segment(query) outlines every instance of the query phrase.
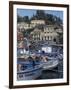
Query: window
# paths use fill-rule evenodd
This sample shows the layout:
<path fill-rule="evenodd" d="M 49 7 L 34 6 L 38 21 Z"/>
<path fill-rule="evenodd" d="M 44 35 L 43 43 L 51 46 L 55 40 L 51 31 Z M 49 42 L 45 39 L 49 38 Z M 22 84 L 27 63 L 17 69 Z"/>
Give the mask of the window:
<path fill-rule="evenodd" d="M 56 38 L 54 38 L 53 41 L 56 42 Z"/>

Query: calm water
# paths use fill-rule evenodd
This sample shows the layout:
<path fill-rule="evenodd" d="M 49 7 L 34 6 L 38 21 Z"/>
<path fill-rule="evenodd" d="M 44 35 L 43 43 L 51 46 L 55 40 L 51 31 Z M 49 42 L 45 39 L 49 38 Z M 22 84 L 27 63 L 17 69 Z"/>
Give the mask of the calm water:
<path fill-rule="evenodd" d="M 51 70 L 47 70 L 42 72 L 42 75 L 38 78 L 36 79 L 52 79 L 63 78 L 63 60 L 60 60 L 59 63 L 58 67 L 54 68 L 56 69 Z"/>

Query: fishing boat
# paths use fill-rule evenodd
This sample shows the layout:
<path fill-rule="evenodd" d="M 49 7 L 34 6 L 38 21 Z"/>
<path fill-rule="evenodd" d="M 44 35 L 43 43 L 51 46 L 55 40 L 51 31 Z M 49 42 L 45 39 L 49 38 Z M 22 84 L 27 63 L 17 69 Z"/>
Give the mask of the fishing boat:
<path fill-rule="evenodd" d="M 53 44 L 52 46 L 43 46 L 41 51 L 39 52 L 41 52 L 41 56 L 43 56 L 43 57 L 40 63 L 43 64 L 43 70 L 48 70 L 53 69 L 57 67 L 59 63 L 58 50 L 57 49 L 58 47 L 55 48 L 55 45 L 53 48 Z"/>
<path fill-rule="evenodd" d="M 28 42 L 27 38 L 24 38 L 24 41 L 23 41 L 18 44 L 17 55 L 17 80 L 33 80 L 39 77 L 42 73 L 42 65 L 39 63 L 37 66 L 35 63 L 33 59 L 30 54 L 29 49 L 29 45 L 28 47 L 29 44 L 29 40 Z"/>
<path fill-rule="evenodd" d="M 59 60 L 52 59 L 54 60 L 50 60 L 46 62 L 43 62 L 43 70 L 49 70 L 53 69 L 57 67 L 59 63 Z"/>
<path fill-rule="evenodd" d="M 35 68 L 31 68 L 29 69 L 27 68 L 26 70 L 22 71 L 18 71 L 17 74 L 17 80 L 33 80 L 39 77 L 42 73 L 42 69 L 41 65 L 37 66 Z"/>
<path fill-rule="evenodd" d="M 17 70 L 18 68 L 17 73 L 17 80 L 33 80 L 41 76 L 42 72 L 42 65 L 41 64 L 37 65 L 35 65 L 32 63 L 28 61 L 23 61 L 19 60 L 21 61 L 17 63 L 18 67 Z"/>

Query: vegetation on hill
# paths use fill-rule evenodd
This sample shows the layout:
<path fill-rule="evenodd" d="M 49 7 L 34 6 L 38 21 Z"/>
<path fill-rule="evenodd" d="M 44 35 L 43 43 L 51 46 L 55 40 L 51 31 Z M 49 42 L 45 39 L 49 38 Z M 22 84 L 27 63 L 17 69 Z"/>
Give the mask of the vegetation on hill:
<path fill-rule="evenodd" d="M 58 17 L 52 14 L 45 13 L 45 11 L 43 10 L 37 10 L 35 15 L 33 15 L 30 19 L 29 16 L 25 16 L 23 17 L 18 15 L 17 18 L 17 22 L 23 22 L 30 23 L 31 20 L 45 20 L 45 23 L 48 25 L 56 25 L 61 26 L 62 24 L 62 19 L 61 21 L 60 17 Z"/>

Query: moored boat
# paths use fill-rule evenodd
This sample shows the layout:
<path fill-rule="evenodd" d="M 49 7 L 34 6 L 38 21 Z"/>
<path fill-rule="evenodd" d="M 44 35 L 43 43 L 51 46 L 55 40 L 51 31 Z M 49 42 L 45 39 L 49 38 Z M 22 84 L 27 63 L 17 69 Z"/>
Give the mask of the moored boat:
<path fill-rule="evenodd" d="M 43 66 L 39 65 L 37 66 L 36 66 L 33 68 L 34 67 L 30 68 L 25 69 L 27 70 L 22 70 L 17 72 L 17 80 L 33 80 L 39 77 L 42 73 L 42 67 Z"/>
<path fill-rule="evenodd" d="M 59 62 L 59 60 L 49 60 L 51 61 L 43 62 L 43 70 L 49 70 L 53 69 L 58 66 Z"/>
<path fill-rule="evenodd" d="M 17 62 L 17 80 L 33 80 L 39 77 L 42 73 L 42 65 L 39 63 L 38 65 L 36 64 L 35 63 L 32 59 L 30 56 L 26 61 L 24 58 L 19 58 Z"/>

